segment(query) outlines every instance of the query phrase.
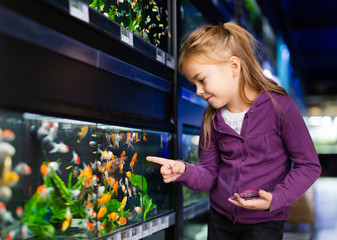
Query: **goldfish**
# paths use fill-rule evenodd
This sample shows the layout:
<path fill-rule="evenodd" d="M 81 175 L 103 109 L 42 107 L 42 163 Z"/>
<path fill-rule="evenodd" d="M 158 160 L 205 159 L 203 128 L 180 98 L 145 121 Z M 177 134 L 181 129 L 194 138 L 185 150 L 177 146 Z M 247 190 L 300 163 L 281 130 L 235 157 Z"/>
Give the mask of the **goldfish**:
<path fill-rule="evenodd" d="M 71 220 L 72 219 L 72 215 L 69 207 L 67 207 L 66 211 L 65 216 L 67 220 Z"/>
<path fill-rule="evenodd" d="M 5 240 L 10 240 L 14 239 L 15 236 L 17 232 L 17 230 L 13 230 L 9 232 L 6 236 Z"/>
<path fill-rule="evenodd" d="M 89 188 L 93 186 L 93 179 L 91 178 L 86 178 L 82 183 L 82 185 L 86 187 L 87 188 Z"/>
<path fill-rule="evenodd" d="M 53 191 L 53 188 L 52 187 L 48 187 L 48 189 L 45 185 L 41 185 L 37 188 L 36 192 L 44 199 L 48 198 L 50 195 L 51 191 Z"/>
<path fill-rule="evenodd" d="M 61 231 L 66 231 L 68 228 L 71 222 L 72 221 L 67 219 L 63 221 L 65 222 L 62 223 Z"/>
<path fill-rule="evenodd" d="M 97 188 L 99 189 L 97 191 L 98 197 L 101 197 L 103 194 L 105 190 L 105 186 L 101 186 Z"/>
<path fill-rule="evenodd" d="M 39 138 L 40 138 L 44 135 L 48 135 L 49 132 L 50 122 L 49 120 L 43 120 L 43 121 L 40 127 L 37 132 L 38 139 Z"/>
<path fill-rule="evenodd" d="M 120 173 L 124 172 L 123 171 L 124 161 L 122 160 L 121 159 L 119 167 Z"/>
<path fill-rule="evenodd" d="M 87 201 L 84 203 L 84 207 L 88 209 L 93 209 L 94 207 L 93 203 L 89 201 Z"/>
<path fill-rule="evenodd" d="M 5 184 L 10 187 L 14 186 L 18 182 L 20 178 L 18 174 L 16 172 L 10 171 L 7 175 L 5 180 Z"/>
<path fill-rule="evenodd" d="M 90 141 L 89 144 L 91 147 L 97 147 L 98 145 L 96 141 Z"/>
<path fill-rule="evenodd" d="M 101 161 L 104 160 L 110 160 L 113 154 L 111 151 L 103 151 L 99 149 L 98 148 L 98 152 L 101 153 Z"/>
<path fill-rule="evenodd" d="M 78 165 L 80 164 L 80 158 L 76 152 L 75 151 L 71 152 L 73 153 L 73 160 L 72 158 L 71 162 Z"/>
<path fill-rule="evenodd" d="M 118 213 L 114 212 L 112 212 L 112 213 L 107 216 L 109 216 L 109 220 L 113 221 L 113 222 L 117 220 L 118 218 Z"/>
<path fill-rule="evenodd" d="M 79 177 L 83 177 L 90 178 L 92 177 L 92 170 L 90 166 L 91 165 L 86 165 L 84 169 L 85 170 L 80 169 L 80 173 Z"/>
<path fill-rule="evenodd" d="M 0 215 L 2 215 L 6 210 L 6 204 L 4 202 L 0 202 Z"/>
<path fill-rule="evenodd" d="M 7 186 L 3 185 L 4 186 L 0 186 L 0 200 L 7 201 L 10 199 L 11 199 L 12 195 L 12 193 L 11 189 Z"/>
<path fill-rule="evenodd" d="M 145 134 L 144 132 L 143 137 L 143 141 L 146 142 L 147 142 L 146 132 Z"/>
<path fill-rule="evenodd" d="M 138 213 L 141 213 L 141 209 L 138 205 L 138 207 L 134 207 L 134 211 Z"/>
<path fill-rule="evenodd" d="M 85 228 L 89 230 L 93 230 L 92 231 L 96 228 L 94 226 L 91 222 L 87 222 L 85 225 Z"/>
<path fill-rule="evenodd" d="M 126 218 L 125 217 L 121 217 L 119 221 L 116 222 L 120 225 L 118 226 L 122 226 L 126 224 L 127 222 Z"/>
<path fill-rule="evenodd" d="M 118 181 L 115 181 L 112 186 L 113 190 L 113 194 L 117 196 L 118 194 Z"/>
<path fill-rule="evenodd" d="M 97 214 L 96 213 L 93 209 L 90 208 L 88 212 L 87 210 L 87 217 L 91 219 L 92 219 L 96 218 Z"/>
<path fill-rule="evenodd" d="M 60 171 L 60 168 L 59 170 L 60 163 L 55 161 L 53 162 L 49 162 L 48 165 L 48 169 L 49 167 L 52 171 L 57 172 L 55 171 Z"/>
<path fill-rule="evenodd" d="M 78 134 L 79 138 L 78 143 L 82 141 L 86 136 L 88 132 L 88 126 L 83 126 L 85 127 L 82 127 L 80 132 L 78 132 Z"/>
<path fill-rule="evenodd" d="M 98 220 L 104 216 L 107 212 L 107 211 L 106 207 L 102 207 L 97 214 L 97 216 Z"/>
<path fill-rule="evenodd" d="M 51 128 L 50 127 L 49 132 L 47 136 L 43 138 L 43 141 L 46 142 L 48 141 L 51 142 L 55 139 L 58 131 L 59 126 L 58 122 L 53 122 Z"/>
<path fill-rule="evenodd" d="M 13 156 L 15 153 L 16 152 L 14 147 L 9 143 L 5 142 L 0 142 L 0 155 L 9 156 Z"/>
<path fill-rule="evenodd" d="M 137 160 L 137 153 L 135 153 L 132 158 L 132 162 L 131 160 L 130 165 L 132 171 L 133 173 L 133 167 L 135 163 Z"/>
<path fill-rule="evenodd" d="M 100 206 L 105 204 L 111 199 L 111 195 L 108 191 L 108 193 L 103 194 L 101 198 L 97 200 L 99 204 L 98 205 L 99 208 Z"/>
<path fill-rule="evenodd" d="M 118 208 L 118 211 L 123 211 L 123 210 L 125 206 L 127 201 L 127 197 L 125 196 L 122 201 L 121 204 L 120 208 Z"/>
<path fill-rule="evenodd" d="M 131 196 L 132 198 L 132 195 L 130 187 L 127 188 L 127 190 L 130 198 Z"/>
<path fill-rule="evenodd" d="M 113 161 L 109 161 L 105 166 L 105 170 L 107 171 L 111 169 L 112 167 L 112 165 Z"/>
<path fill-rule="evenodd" d="M 96 186 L 97 186 L 97 181 L 98 183 L 99 179 L 96 175 L 93 175 L 93 185 Z"/>
<path fill-rule="evenodd" d="M 130 178 L 132 177 L 130 176 L 132 176 L 130 171 L 127 171 L 126 174 L 127 177 Z"/>
<path fill-rule="evenodd" d="M 49 153 L 55 153 L 59 152 L 61 153 L 65 153 L 69 152 L 69 146 L 66 145 L 62 142 L 59 143 L 51 142 L 52 146 L 53 144 L 53 148 L 50 152 L 49 150 Z"/>
<path fill-rule="evenodd" d="M 3 129 L 5 130 L 0 129 L 0 140 L 2 141 L 6 141 L 10 142 L 14 140 L 15 138 L 15 134 L 12 130 L 8 129 Z"/>
<path fill-rule="evenodd" d="M 121 155 L 121 160 L 123 161 L 125 157 L 125 151 L 123 151 Z"/>
<path fill-rule="evenodd" d="M 47 165 L 46 164 L 42 164 L 40 168 L 40 170 L 43 176 L 45 176 L 49 175 L 50 171 Z"/>
<path fill-rule="evenodd" d="M 23 225 L 21 229 L 21 238 L 24 239 L 28 239 L 31 235 L 32 237 L 33 232 L 29 229 L 26 223 L 23 223 Z"/>
<path fill-rule="evenodd" d="M 16 208 L 16 213 L 17 217 L 21 219 L 23 215 L 23 208 L 19 206 Z"/>
<path fill-rule="evenodd" d="M 20 174 L 23 175 L 27 175 L 31 174 L 31 167 L 26 163 L 20 163 L 15 167 L 15 171 Z"/>
<path fill-rule="evenodd" d="M 99 220 L 97 223 L 97 227 L 99 231 L 106 229 L 105 228 L 105 226 L 103 222 L 102 224 Z"/>

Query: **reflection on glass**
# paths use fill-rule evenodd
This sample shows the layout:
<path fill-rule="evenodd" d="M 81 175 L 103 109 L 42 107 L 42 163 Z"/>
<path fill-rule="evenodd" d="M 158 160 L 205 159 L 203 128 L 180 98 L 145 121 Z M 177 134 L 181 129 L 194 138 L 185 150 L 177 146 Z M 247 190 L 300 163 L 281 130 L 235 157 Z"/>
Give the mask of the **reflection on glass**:
<path fill-rule="evenodd" d="M 172 186 L 158 183 L 160 178 L 159 167 L 150 164 L 145 161 L 146 155 L 154 155 L 168 157 L 170 152 L 170 135 L 166 133 L 127 128 L 25 113 L 23 114 L 0 111 L 0 238 L 14 239 L 18 238 L 29 239 L 33 238 L 46 239 L 62 238 L 67 239 L 91 239 L 115 231 L 120 228 L 133 225 L 173 210 L 173 201 Z"/>
<path fill-rule="evenodd" d="M 183 145 L 182 149 L 183 153 L 183 160 L 189 163 L 196 165 L 198 161 L 198 147 L 199 137 L 198 135 L 184 134 L 183 133 L 182 139 Z M 183 205 L 184 207 L 191 204 L 196 203 L 202 200 L 207 199 L 209 194 L 206 192 L 200 192 L 194 191 L 186 187 L 183 187 L 183 196 L 184 200 Z"/>
<path fill-rule="evenodd" d="M 164 50 L 167 51 L 168 47 L 168 42 L 171 37 L 168 20 L 168 12 L 167 1 L 161 0 L 85 0 L 89 5 L 92 8 L 96 10 L 130 30 L 131 30 L 136 34 L 140 36 L 147 41 Z"/>

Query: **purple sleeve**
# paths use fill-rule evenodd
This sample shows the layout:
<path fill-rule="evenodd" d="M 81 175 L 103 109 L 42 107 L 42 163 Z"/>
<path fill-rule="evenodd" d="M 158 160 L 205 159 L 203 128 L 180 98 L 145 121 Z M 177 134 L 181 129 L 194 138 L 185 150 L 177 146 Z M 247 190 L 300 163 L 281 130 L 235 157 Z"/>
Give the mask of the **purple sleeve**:
<path fill-rule="evenodd" d="M 270 208 L 270 211 L 274 211 L 284 206 L 288 206 L 299 199 L 316 180 L 320 176 L 321 168 L 318 157 L 311 138 L 302 116 L 293 101 L 291 100 L 288 105 L 289 107 L 281 124 L 281 132 L 283 141 L 289 154 L 289 158 L 293 163 L 293 167 L 282 182 L 276 186 L 272 192 L 273 197 Z"/>
<path fill-rule="evenodd" d="M 200 134 L 199 146 L 198 150 L 199 158 L 198 164 L 196 165 L 185 162 L 186 166 L 186 172 L 177 179 L 181 184 L 193 190 L 198 191 L 209 191 L 215 186 L 218 174 L 219 164 L 219 154 L 218 150 L 217 145 L 214 139 L 215 133 L 212 127 L 211 140 L 210 145 L 208 149 L 206 144 L 206 152 L 203 144 L 203 133 Z"/>

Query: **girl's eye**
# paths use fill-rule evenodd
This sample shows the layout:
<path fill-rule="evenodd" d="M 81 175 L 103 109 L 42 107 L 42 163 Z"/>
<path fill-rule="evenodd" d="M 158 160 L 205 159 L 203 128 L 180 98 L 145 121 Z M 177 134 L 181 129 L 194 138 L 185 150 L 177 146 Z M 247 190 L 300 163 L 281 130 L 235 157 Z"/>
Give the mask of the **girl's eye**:
<path fill-rule="evenodd" d="M 200 78 L 199 82 L 202 83 L 204 82 L 205 78 L 201 79 Z"/>

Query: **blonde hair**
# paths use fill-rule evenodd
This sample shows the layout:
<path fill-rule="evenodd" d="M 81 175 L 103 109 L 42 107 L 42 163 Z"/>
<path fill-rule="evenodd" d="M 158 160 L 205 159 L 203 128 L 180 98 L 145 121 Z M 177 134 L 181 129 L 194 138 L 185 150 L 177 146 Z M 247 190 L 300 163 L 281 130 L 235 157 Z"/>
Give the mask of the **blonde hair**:
<path fill-rule="evenodd" d="M 264 91 L 269 94 L 274 104 L 277 105 L 269 92 L 275 92 L 280 94 L 287 95 L 286 91 L 282 87 L 278 86 L 275 82 L 265 77 L 262 72 L 262 68 L 255 57 L 254 52 L 261 55 L 261 52 L 257 41 L 248 31 L 234 23 L 229 22 L 213 26 L 202 26 L 184 37 L 180 49 L 180 54 L 178 62 L 178 68 L 180 72 L 185 61 L 191 58 L 205 64 L 217 64 L 227 61 L 231 56 L 235 56 L 240 59 L 241 65 L 239 87 L 239 94 L 243 101 L 251 105 L 254 100 L 250 100 L 246 95 L 244 90 L 246 86 L 257 93 Z M 216 113 L 216 109 L 209 105 L 204 114 L 203 123 L 203 136 L 204 149 L 209 148 L 211 137 L 211 123 Z"/>

